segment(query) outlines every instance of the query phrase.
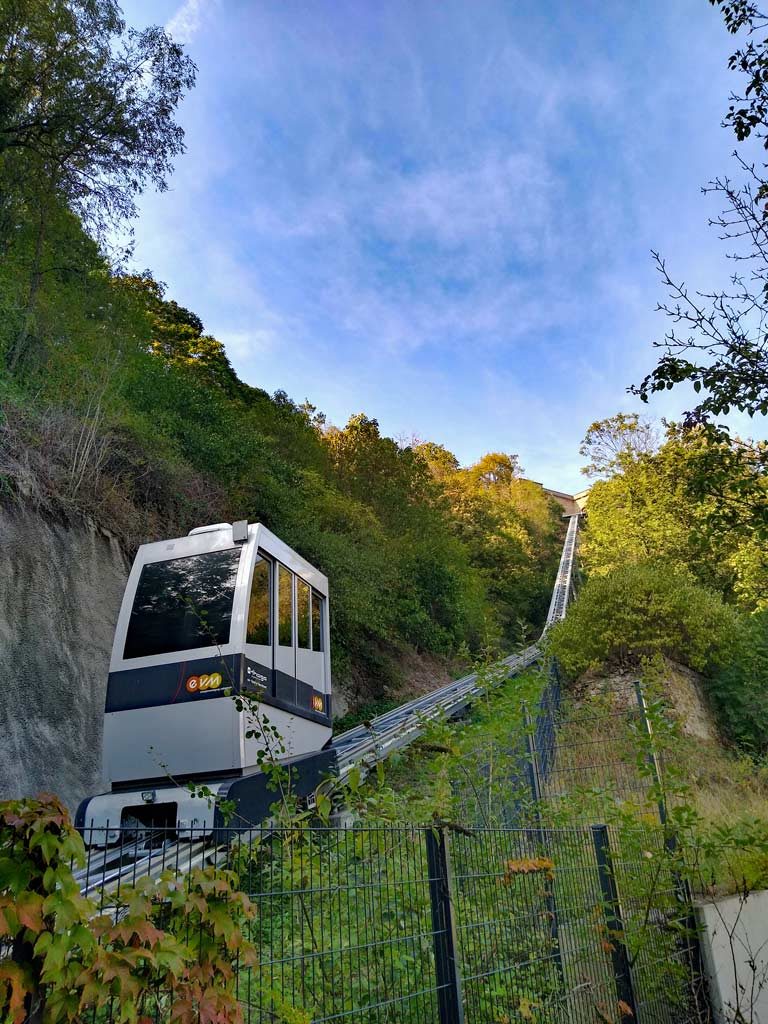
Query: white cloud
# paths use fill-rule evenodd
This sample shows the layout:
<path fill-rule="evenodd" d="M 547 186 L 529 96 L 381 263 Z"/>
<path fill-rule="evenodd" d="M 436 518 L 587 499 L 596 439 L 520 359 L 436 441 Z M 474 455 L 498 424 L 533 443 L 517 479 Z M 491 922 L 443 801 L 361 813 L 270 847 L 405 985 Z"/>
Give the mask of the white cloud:
<path fill-rule="evenodd" d="M 555 183 L 545 163 L 527 152 L 502 154 L 491 150 L 479 161 L 471 161 L 459 168 L 436 166 L 394 182 L 379 200 L 376 219 L 383 235 L 411 241 L 426 240 L 445 247 L 480 244 L 485 251 L 490 244 L 502 245 L 527 256 L 541 255 L 547 241 L 547 227 L 553 220 L 552 201 Z"/>
<path fill-rule="evenodd" d="M 254 204 L 250 214 L 250 224 L 258 233 L 278 239 L 331 237 L 345 231 L 362 239 L 374 231 L 382 238 L 399 244 L 417 246 L 425 242 L 448 251 L 470 247 L 487 255 L 489 248 L 511 250 L 517 256 L 539 260 L 551 251 L 551 241 L 557 232 L 558 219 L 555 207 L 561 189 L 545 160 L 525 151 L 506 152 L 493 148 L 481 155 L 458 163 L 442 163 L 436 158 L 412 173 L 387 172 L 362 159 L 351 159 L 325 169 L 326 186 L 298 202 L 295 194 Z"/>
<path fill-rule="evenodd" d="M 218 0 L 186 0 L 179 9 L 174 13 L 165 26 L 166 30 L 176 42 L 188 44 L 198 32 L 205 16 L 210 8 L 216 4 Z"/>
<path fill-rule="evenodd" d="M 272 351 L 277 345 L 280 339 L 276 330 L 266 327 L 259 327 L 254 329 L 236 330 L 226 330 L 218 332 L 218 339 L 225 345 L 227 353 L 232 360 L 238 363 L 244 363 L 257 355 L 262 355 Z"/>
<path fill-rule="evenodd" d="M 304 204 L 292 203 L 290 209 L 277 207 L 273 204 L 256 204 L 250 213 L 250 226 L 260 234 L 277 239 L 308 239 L 326 236 L 345 229 L 349 213 L 341 197 L 321 196 L 308 199 Z"/>

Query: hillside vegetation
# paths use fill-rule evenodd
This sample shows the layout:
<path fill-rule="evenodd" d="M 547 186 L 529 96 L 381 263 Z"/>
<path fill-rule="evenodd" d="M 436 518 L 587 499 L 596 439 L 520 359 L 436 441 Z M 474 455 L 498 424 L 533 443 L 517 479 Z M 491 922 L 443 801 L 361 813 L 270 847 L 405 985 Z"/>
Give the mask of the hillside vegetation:
<path fill-rule="evenodd" d="M 765 446 L 713 435 L 703 427 L 684 429 L 668 423 L 663 437 L 635 416 L 620 415 L 591 426 L 582 450 L 590 459 L 589 471 L 602 476 L 591 488 L 580 554 L 587 581 L 567 617 L 550 635 L 550 647 L 571 679 L 592 668 L 640 667 L 650 660 L 666 656 L 704 674 L 706 689 L 724 735 L 756 754 L 768 753 L 768 560 L 765 537 L 768 531 L 768 485 L 760 463 Z"/>
<path fill-rule="evenodd" d="M 197 524 L 243 518 L 263 522 L 329 576 L 332 596 L 332 635 L 337 676 L 351 680 L 361 697 L 378 698 L 392 680 L 397 654 L 406 648 L 445 656 L 511 640 L 542 623 L 560 544 L 560 510 L 539 487 L 522 479 L 516 457 L 494 452 L 466 469 L 442 446 L 427 442 L 400 443 L 381 434 L 376 419 L 360 412 L 341 428 L 329 424 L 315 406 L 240 381 L 221 342 L 206 331 L 200 316 L 177 303 L 150 271 L 131 273 L 113 243 L 135 214 L 135 199 L 145 187 L 164 188 L 173 162 L 183 151 L 183 134 L 175 118 L 176 107 L 195 80 L 195 67 L 163 30 L 128 31 L 113 0 L 55 0 L 50 4 L 19 0 L 0 6 L 0 452 L 0 497 L 36 505 L 54 515 L 86 515 L 119 537 L 129 552 L 142 541 L 184 533 Z"/>

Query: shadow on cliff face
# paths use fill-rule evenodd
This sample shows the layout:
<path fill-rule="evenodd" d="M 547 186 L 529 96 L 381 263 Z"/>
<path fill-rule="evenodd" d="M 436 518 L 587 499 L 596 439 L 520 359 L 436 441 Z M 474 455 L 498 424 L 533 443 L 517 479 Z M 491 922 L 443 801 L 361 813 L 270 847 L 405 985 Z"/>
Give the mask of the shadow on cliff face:
<path fill-rule="evenodd" d="M 49 791 L 57 793 L 73 810 L 82 797 L 102 789 L 101 752 L 104 703 L 112 639 L 129 567 L 117 542 L 85 524 L 58 524 L 31 512 L 0 508 L 0 767 L 0 800 Z"/>

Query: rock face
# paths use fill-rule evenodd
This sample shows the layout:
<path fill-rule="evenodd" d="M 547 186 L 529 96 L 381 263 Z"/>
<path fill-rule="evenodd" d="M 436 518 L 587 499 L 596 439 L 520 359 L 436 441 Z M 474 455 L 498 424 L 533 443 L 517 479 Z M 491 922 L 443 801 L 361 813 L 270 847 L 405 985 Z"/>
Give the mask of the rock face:
<path fill-rule="evenodd" d="M 664 671 L 660 682 L 667 701 L 669 710 L 679 722 L 683 734 L 704 741 L 719 744 L 719 734 L 712 713 L 707 704 L 700 675 L 688 668 L 665 658 Z M 619 672 L 589 671 L 583 675 L 577 684 L 577 692 L 591 697 L 610 692 L 617 707 L 634 707 L 636 702 L 633 686 L 638 672 Z"/>
<path fill-rule="evenodd" d="M 684 734 L 713 743 L 719 743 L 719 734 L 712 714 L 705 699 L 701 675 L 678 664 L 668 663 L 669 670 L 664 676 L 664 684 L 670 703 L 680 722 Z"/>
<path fill-rule="evenodd" d="M 113 633 L 129 567 L 118 543 L 85 524 L 65 525 L 52 522 L 33 513 L 0 507 L 0 754 L 0 800 L 34 794 L 45 790 L 57 793 L 73 811 L 81 798 L 101 789 L 101 752 L 104 700 Z"/>

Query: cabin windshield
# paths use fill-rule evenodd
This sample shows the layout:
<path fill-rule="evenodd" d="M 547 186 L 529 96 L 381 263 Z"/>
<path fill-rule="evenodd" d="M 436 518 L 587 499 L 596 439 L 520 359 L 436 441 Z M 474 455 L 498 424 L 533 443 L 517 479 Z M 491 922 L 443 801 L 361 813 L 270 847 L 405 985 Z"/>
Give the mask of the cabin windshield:
<path fill-rule="evenodd" d="M 142 569 L 129 622 L 123 658 L 130 659 L 227 644 L 229 639 L 237 572 L 242 549 L 238 547 L 146 564 Z"/>

